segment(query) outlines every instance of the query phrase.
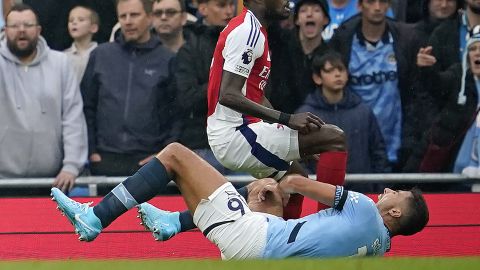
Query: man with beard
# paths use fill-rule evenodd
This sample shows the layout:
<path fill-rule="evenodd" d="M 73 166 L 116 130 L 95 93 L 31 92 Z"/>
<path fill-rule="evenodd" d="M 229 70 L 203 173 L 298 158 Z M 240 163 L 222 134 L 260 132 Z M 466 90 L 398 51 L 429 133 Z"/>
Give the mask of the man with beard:
<path fill-rule="evenodd" d="M 65 191 L 69 190 L 73 187 L 76 177 L 84 166 L 87 156 L 87 139 L 85 119 L 82 111 L 83 105 L 76 77 L 72 67 L 66 55 L 52 50 L 48 47 L 44 38 L 40 36 L 41 30 L 36 13 L 29 6 L 21 4 L 13 6 L 6 18 L 5 37 L 0 47 L 0 121 L 1 125 L 0 130 L 0 178 L 41 177 L 57 177 L 53 185 Z"/>
<path fill-rule="evenodd" d="M 387 18 L 386 14 L 392 0 L 359 0 L 360 16 L 355 17 L 340 26 L 337 30 L 329 44 L 346 58 L 350 77 L 349 85 L 350 89 L 361 97 L 365 103 L 371 107 L 376 117 L 386 145 L 388 159 L 395 171 L 400 170 L 413 145 L 407 144 L 402 137 L 410 132 L 409 127 L 412 120 L 410 104 L 413 98 L 410 90 L 411 80 L 410 75 L 414 66 L 414 51 L 418 43 L 410 27 L 402 23 L 393 21 Z"/>
<path fill-rule="evenodd" d="M 148 0 L 118 0 L 117 5 L 117 12 L 121 28 L 121 34 L 114 42 L 101 44 L 91 54 L 81 85 L 81 90 L 85 105 L 84 110 L 87 121 L 89 145 L 89 157 L 91 174 L 113 176 L 130 175 L 152 158 L 152 154 L 160 150 L 167 144 L 175 139 L 173 125 L 177 124 L 174 115 L 173 96 L 166 87 L 170 73 L 170 61 L 174 55 L 167 48 L 162 45 L 157 35 L 151 34 L 150 28 L 152 24 L 152 2 Z"/>

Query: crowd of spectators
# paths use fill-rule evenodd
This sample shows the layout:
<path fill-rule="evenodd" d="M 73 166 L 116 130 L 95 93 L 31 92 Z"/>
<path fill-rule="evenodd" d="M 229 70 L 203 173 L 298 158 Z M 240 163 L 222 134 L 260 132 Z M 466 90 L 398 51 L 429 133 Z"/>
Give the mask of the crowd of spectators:
<path fill-rule="evenodd" d="M 234 0 L 55 0 L 2 0 L 0 7 L 0 153 L 0 178 L 56 177 L 55 185 L 66 191 L 71 190 L 78 174 L 119 176 L 132 174 L 168 143 L 178 141 L 190 148 L 224 174 L 232 173 L 220 165 L 211 151 L 206 137 L 207 89 L 211 60 L 218 36 L 241 6 Z M 480 177 L 477 136 L 480 124 L 478 107 L 480 52 L 479 40 L 480 0 L 298 0 L 291 2 L 292 17 L 268 28 L 272 65 L 269 83 L 264 92 L 275 108 L 287 113 L 310 111 L 346 131 L 349 155 L 346 173 L 454 172 Z M 311 160 L 304 162 L 312 174 L 316 170 Z"/>

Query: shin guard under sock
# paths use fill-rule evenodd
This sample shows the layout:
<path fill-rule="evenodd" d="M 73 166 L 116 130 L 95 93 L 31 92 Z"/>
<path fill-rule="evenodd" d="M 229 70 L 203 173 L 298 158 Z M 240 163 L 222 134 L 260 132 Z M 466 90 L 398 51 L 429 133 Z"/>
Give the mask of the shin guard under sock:
<path fill-rule="evenodd" d="M 342 186 L 344 185 L 346 169 L 347 159 L 347 152 L 340 151 L 342 152 L 325 152 L 321 154 L 317 163 L 316 172 L 317 181 L 334 185 L 338 185 Z M 330 207 L 321 203 L 318 203 L 318 211 L 328 208 Z"/>
<path fill-rule="evenodd" d="M 117 186 L 103 198 L 101 202 L 92 209 L 101 222 L 104 229 L 105 228 L 118 217 L 138 204 L 142 203 L 151 199 L 157 194 L 165 191 L 167 185 L 170 181 L 168 174 L 164 166 L 157 158 L 154 158 L 136 172 L 133 176 L 129 177 Z"/>

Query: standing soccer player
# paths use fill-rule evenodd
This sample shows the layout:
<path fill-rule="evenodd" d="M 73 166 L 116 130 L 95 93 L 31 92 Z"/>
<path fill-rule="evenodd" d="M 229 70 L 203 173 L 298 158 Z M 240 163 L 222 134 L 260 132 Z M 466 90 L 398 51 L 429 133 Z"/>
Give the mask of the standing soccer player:
<path fill-rule="evenodd" d="M 245 0 L 245 7 L 240 15 L 232 19 L 220 35 L 213 57 L 210 72 L 208 91 L 208 108 L 207 131 L 209 143 L 217 159 L 226 167 L 233 170 L 248 172 L 257 178 L 271 177 L 278 180 L 288 173 L 298 173 L 305 174 L 296 159 L 328 151 L 345 151 L 345 137 L 343 131 L 333 125 L 325 125 L 320 118 L 309 112 L 290 115 L 273 109 L 263 92 L 269 76 L 271 64 L 266 30 L 273 21 L 287 18 L 290 14 L 289 3 L 285 0 L 267 0 L 259 1 Z M 299 217 L 303 196 L 291 197 L 290 206 L 286 207 L 285 218 Z"/>

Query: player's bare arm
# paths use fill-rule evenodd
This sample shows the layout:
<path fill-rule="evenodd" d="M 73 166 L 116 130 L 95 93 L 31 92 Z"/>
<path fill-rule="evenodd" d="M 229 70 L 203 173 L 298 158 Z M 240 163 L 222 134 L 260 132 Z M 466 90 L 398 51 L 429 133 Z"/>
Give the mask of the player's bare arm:
<path fill-rule="evenodd" d="M 293 129 L 298 130 L 303 133 L 308 133 L 314 126 L 318 128 L 322 126 L 324 123 L 319 117 L 309 112 L 296 114 L 286 114 L 254 102 L 246 98 L 242 93 L 242 89 L 245 83 L 246 79 L 245 77 L 223 70 L 220 92 L 219 103 L 225 106 L 244 114 L 260 118 L 266 121 L 284 124 Z"/>
<path fill-rule="evenodd" d="M 333 185 L 312 180 L 302 176 L 298 175 L 288 175 L 279 183 L 278 188 L 285 193 L 289 194 L 298 193 L 329 206 L 333 205 L 335 197 L 335 193 L 336 187 Z"/>

